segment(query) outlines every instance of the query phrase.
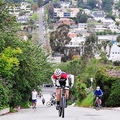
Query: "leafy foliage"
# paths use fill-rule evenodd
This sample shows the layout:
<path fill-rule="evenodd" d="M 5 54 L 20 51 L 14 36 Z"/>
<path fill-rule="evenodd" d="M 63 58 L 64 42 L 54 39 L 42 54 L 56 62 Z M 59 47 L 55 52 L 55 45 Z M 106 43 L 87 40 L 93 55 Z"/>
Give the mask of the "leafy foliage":
<path fill-rule="evenodd" d="M 17 25 L 16 21 L 12 15 L 9 15 L 7 8 L 7 4 L 4 3 L 4 1 L 0 1 L 0 13 L 1 11 L 0 18 L 0 79 L 2 79 L 2 84 L 5 84 L 7 89 L 9 90 L 8 99 L 9 97 L 9 105 L 10 107 L 14 107 L 18 105 L 23 105 L 23 103 L 28 103 L 31 95 L 31 92 L 33 88 L 36 88 L 38 91 L 39 92 L 41 88 L 39 87 L 41 86 L 43 82 L 47 82 L 51 81 L 50 79 L 52 72 L 51 64 L 47 62 L 47 56 L 46 54 L 40 45 L 38 46 L 33 44 L 30 40 L 26 41 L 22 40 L 18 37 L 16 32 L 18 30 L 16 26 Z M 6 20 L 9 18 L 10 18 L 10 20 Z M 6 92 L 5 94 L 8 92 L 5 91 L 3 92 Z M 6 104 L 2 104 L 3 106 Z M 3 19 L 4 17 L 4 21 Z M 1 99 L 0 101 L 1 103 Z"/>
<path fill-rule="evenodd" d="M 9 106 L 8 101 L 9 103 L 9 98 L 8 94 L 7 96 L 8 92 L 5 86 L 3 86 L 0 82 L 0 109 L 2 109 L 5 105 L 6 107 Z"/>
<path fill-rule="evenodd" d="M 120 91 L 120 81 L 116 81 L 117 82 L 113 83 L 111 90 L 111 93 L 107 101 L 106 100 L 106 105 L 112 107 L 110 106 L 115 107 L 116 107 L 120 106 L 120 101 L 119 103 L 120 99 L 120 93 L 119 95 Z"/>
<path fill-rule="evenodd" d="M 102 101 L 103 106 L 118 106 L 119 103 L 116 101 L 116 98 L 118 95 L 117 91 L 119 91 L 119 85 L 120 79 L 116 77 L 110 76 L 110 73 L 107 71 L 112 71 L 110 70 L 114 68 L 112 67 L 113 68 L 108 67 L 104 67 L 100 69 L 99 69 L 96 74 L 95 79 L 96 77 L 96 86 L 99 85 L 103 91 L 104 93 L 104 95 L 102 99 L 103 103 Z"/>
<path fill-rule="evenodd" d="M 84 55 L 88 60 L 92 58 L 94 58 L 95 53 L 98 51 L 99 51 L 98 46 L 98 38 L 95 34 L 91 33 L 86 39 L 84 46 Z"/>
<path fill-rule="evenodd" d="M 14 49 L 13 49 L 10 47 L 6 48 L 0 55 L 0 64 L 1 62 L 0 67 L 0 72 L 3 77 L 7 77 L 8 75 L 8 77 L 13 74 L 17 69 L 18 71 L 18 68 L 19 62 L 17 58 L 18 54 L 22 53 L 21 49 L 20 48 Z"/>
<path fill-rule="evenodd" d="M 66 43 L 67 45 L 70 41 L 71 40 L 70 37 L 67 36 L 67 35 L 69 31 L 69 26 L 65 24 L 62 24 L 59 26 L 58 27 L 56 30 L 56 31 L 51 32 L 50 37 L 50 45 L 53 51 L 61 53 L 64 53 L 65 45 Z"/>

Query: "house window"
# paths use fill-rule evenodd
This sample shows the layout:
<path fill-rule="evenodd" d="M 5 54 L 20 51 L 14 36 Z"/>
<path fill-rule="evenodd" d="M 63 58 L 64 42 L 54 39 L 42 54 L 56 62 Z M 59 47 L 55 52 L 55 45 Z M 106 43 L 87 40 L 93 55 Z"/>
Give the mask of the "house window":
<path fill-rule="evenodd" d="M 113 53 L 114 55 L 114 52 Z"/>
<path fill-rule="evenodd" d="M 54 13 L 54 17 L 57 17 L 57 13 Z"/>
<path fill-rule="evenodd" d="M 70 17 L 70 13 L 64 13 L 64 17 Z"/>

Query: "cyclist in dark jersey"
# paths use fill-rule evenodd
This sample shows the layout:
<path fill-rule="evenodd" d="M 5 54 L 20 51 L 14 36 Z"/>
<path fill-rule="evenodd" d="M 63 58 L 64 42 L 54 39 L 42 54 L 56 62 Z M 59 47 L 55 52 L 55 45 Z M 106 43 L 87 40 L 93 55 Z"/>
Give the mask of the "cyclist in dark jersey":
<path fill-rule="evenodd" d="M 98 85 L 95 91 L 94 90 L 94 95 L 95 95 L 99 98 L 100 102 L 100 106 L 102 102 L 101 99 L 103 95 L 103 91 L 101 90 L 99 86 Z"/>
<path fill-rule="evenodd" d="M 61 69 L 57 68 L 54 72 L 54 73 L 51 77 L 51 78 L 53 82 L 54 86 L 56 86 L 56 92 L 57 96 L 56 94 L 57 100 L 57 104 L 56 108 L 58 111 L 59 107 L 59 104 L 61 92 L 61 85 L 64 85 L 65 86 L 66 100 L 68 100 L 69 96 L 69 88 L 72 87 L 73 87 L 74 83 L 74 75 L 66 73 L 67 72 L 62 72 Z M 70 78 L 71 82 L 71 86 L 70 87 L 68 78 Z"/>

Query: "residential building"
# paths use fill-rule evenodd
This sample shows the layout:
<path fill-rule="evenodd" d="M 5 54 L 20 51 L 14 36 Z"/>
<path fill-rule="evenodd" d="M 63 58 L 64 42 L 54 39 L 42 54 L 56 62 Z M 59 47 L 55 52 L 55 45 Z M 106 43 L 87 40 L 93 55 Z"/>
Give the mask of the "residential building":
<path fill-rule="evenodd" d="M 62 2 L 64 1 L 60 2 L 61 8 L 69 8 L 70 4 L 70 2 Z"/>
<path fill-rule="evenodd" d="M 27 23 L 29 19 L 30 18 L 25 16 L 21 16 L 17 18 L 17 22 L 22 23 Z"/>
<path fill-rule="evenodd" d="M 77 34 L 72 32 L 73 33 L 69 32 L 68 35 L 71 39 L 72 38 L 77 37 Z"/>
<path fill-rule="evenodd" d="M 98 35 L 98 40 L 100 44 L 102 41 L 112 41 L 114 44 L 114 41 L 116 41 L 118 35 Z"/>
<path fill-rule="evenodd" d="M 111 18 L 105 18 L 101 20 L 103 21 L 102 22 L 105 27 L 106 27 L 111 24 L 115 24 L 115 21 Z"/>
<path fill-rule="evenodd" d="M 116 4 L 120 1 L 118 0 L 113 0 L 115 5 Z"/>
<path fill-rule="evenodd" d="M 117 46 L 116 42 L 115 44 L 113 44 L 113 46 L 111 47 L 111 51 L 110 51 L 110 57 L 109 57 L 109 60 L 116 61 L 116 60 L 119 60 L 120 61 L 120 47 Z M 109 51 L 108 52 L 109 52 Z M 109 54 L 109 53 L 108 53 Z"/>
<path fill-rule="evenodd" d="M 75 18 L 78 12 L 79 12 L 79 8 L 54 8 L 54 17 L 58 17 L 63 18 L 61 17 L 65 18 L 69 18 L 72 17 L 73 18 L 74 16 Z"/>
<path fill-rule="evenodd" d="M 85 37 L 83 36 L 81 37 L 76 37 L 72 38 L 70 42 L 68 42 L 70 43 L 65 45 L 65 46 L 70 48 L 73 47 L 80 47 L 80 43 L 81 44 L 85 42 Z"/>
<path fill-rule="evenodd" d="M 78 25 L 78 29 L 81 30 L 86 30 L 88 25 L 86 24 L 88 23 L 79 23 Z"/>
<path fill-rule="evenodd" d="M 99 21 L 103 21 L 103 20 L 105 17 L 105 12 L 103 11 L 94 11 L 92 14 L 94 20 Z"/>
<path fill-rule="evenodd" d="M 66 24 L 70 26 L 70 25 L 74 25 L 75 23 L 72 19 L 66 18 L 60 18 L 58 22 L 56 23 L 61 23 Z"/>
<path fill-rule="evenodd" d="M 83 9 L 84 13 L 87 15 L 91 15 L 91 10 L 87 9 Z"/>
<path fill-rule="evenodd" d="M 102 32 L 106 30 L 108 28 L 104 28 L 103 25 L 96 25 L 95 28 L 95 32 Z"/>
<path fill-rule="evenodd" d="M 107 28 L 113 32 L 120 33 L 120 30 L 119 30 L 117 25 L 113 24 L 110 24 Z"/>
<path fill-rule="evenodd" d="M 22 2 L 20 5 L 20 10 L 31 11 L 31 4 L 30 4 L 26 2 Z"/>
<path fill-rule="evenodd" d="M 72 0 L 72 4 L 75 5 L 77 5 L 77 0 Z"/>

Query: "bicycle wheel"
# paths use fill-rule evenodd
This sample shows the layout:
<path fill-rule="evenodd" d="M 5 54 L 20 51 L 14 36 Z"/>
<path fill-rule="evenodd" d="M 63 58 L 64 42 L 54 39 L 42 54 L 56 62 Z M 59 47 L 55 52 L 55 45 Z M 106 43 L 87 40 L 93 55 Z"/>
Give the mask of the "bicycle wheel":
<path fill-rule="evenodd" d="M 96 101 L 95 100 L 94 107 L 96 110 L 100 110 L 100 106 L 98 102 Z"/>
<path fill-rule="evenodd" d="M 51 107 L 51 102 L 49 101 L 45 104 L 49 107 Z"/>
<path fill-rule="evenodd" d="M 66 101 L 65 96 L 63 96 L 62 99 L 62 114 L 61 112 L 62 118 L 64 118 L 65 113 Z"/>
<path fill-rule="evenodd" d="M 59 117 L 61 117 L 62 109 L 60 106 L 58 111 Z"/>

